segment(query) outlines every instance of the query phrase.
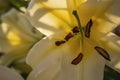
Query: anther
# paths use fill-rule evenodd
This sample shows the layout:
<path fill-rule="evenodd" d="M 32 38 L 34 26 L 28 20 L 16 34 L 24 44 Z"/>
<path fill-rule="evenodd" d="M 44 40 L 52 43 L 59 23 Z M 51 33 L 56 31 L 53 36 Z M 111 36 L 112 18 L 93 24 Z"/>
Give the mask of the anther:
<path fill-rule="evenodd" d="M 99 54 L 107 60 L 111 61 L 110 57 L 107 51 L 100 47 L 96 46 L 95 49 Z"/>
<path fill-rule="evenodd" d="M 78 33 L 79 31 L 79 29 L 76 25 L 72 30 L 73 33 Z"/>
<path fill-rule="evenodd" d="M 65 43 L 66 42 L 62 40 L 60 41 L 56 41 L 55 44 L 56 46 L 60 46 L 60 45 Z"/>
<path fill-rule="evenodd" d="M 114 33 L 119 36 L 120 36 L 120 25 L 119 25 L 113 30 L 113 34 Z"/>
<path fill-rule="evenodd" d="M 67 41 L 71 38 L 75 36 L 70 32 L 70 33 L 67 34 L 64 39 Z"/>
<path fill-rule="evenodd" d="M 83 57 L 83 54 L 81 52 L 71 63 L 71 64 L 76 65 L 80 63 Z"/>
<path fill-rule="evenodd" d="M 85 28 L 85 37 L 90 38 L 90 33 L 92 25 L 93 23 L 91 18 L 90 20 L 87 24 Z"/>

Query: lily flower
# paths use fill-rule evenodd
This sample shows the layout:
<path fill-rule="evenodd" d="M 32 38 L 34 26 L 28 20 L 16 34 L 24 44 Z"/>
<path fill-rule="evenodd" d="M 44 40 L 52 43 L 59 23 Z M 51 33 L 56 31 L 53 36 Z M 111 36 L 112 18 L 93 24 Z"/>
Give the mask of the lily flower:
<path fill-rule="evenodd" d="M 0 80 L 24 80 L 16 71 L 8 68 L 4 66 L 0 66 Z"/>
<path fill-rule="evenodd" d="M 0 64 L 9 66 L 12 62 L 12 61 L 23 58 L 25 57 L 29 50 L 33 45 L 36 42 L 40 39 L 43 35 L 32 26 L 24 14 L 14 9 L 12 9 L 5 14 L 1 16 L 2 24 L 1 22 L 0 31 L 0 47 L 1 51 L 0 49 L 1 54 L 3 54 L 3 56 L 1 56 L 1 60 Z"/>
<path fill-rule="evenodd" d="M 119 27 L 120 21 L 119 5 L 120 1 L 118 0 L 31 0 L 26 14 L 27 14 L 29 19 L 34 26 L 42 33 L 46 35 L 46 37 L 45 37 L 36 44 L 33 47 L 29 52 L 27 56 L 27 60 L 26 60 L 29 65 L 32 66 L 33 70 L 30 75 L 29 74 L 28 80 L 103 80 L 103 78 L 104 68 L 106 64 L 110 65 L 114 68 L 116 69 L 115 65 L 120 61 L 120 53 L 119 47 L 120 49 L 120 43 L 117 43 L 120 39 L 118 35 L 114 31 L 118 30 L 117 28 Z M 120 68 L 120 67 L 117 67 L 118 72 Z M 114 39 L 113 41 L 112 37 L 113 35 Z M 112 36 L 110 35 L 113 34 Z"/>

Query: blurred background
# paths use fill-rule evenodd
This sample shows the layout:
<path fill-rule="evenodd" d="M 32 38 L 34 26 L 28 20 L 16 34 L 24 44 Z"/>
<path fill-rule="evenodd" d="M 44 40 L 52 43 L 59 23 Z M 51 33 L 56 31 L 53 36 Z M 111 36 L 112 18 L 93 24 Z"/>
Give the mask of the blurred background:
<path fill-rule="evenodd" d="M 21 8 L 26 8 L 28 6 L 29 0 L 0 0 L 0 14 L 2 14 L 7 11 L 11 9 L 12 8 L 16 8 L 17 10 L 21 10 L 22 12 Z"/>
<path fill-rule="evenodd" d="M 1 16 L 8 12 L 10 9 L 14 8 L 20 12 L 22 13 L 26 13 L 25 12 L 29 2 L 29 0 L 0 0 L 0 25 L 2 23 Z M 12 67 L 20 71 L 21 73 L 20 74 L 26 79 L 29 74 L 31 70 L 31 68 L 24 62 L 26 61 L 21 60 L 23 61 L 17 60 L 19 61 L 15 61 L 11 62 L 8 66 L 7 64 L 8 67 Z M 120 80 L 120 73 L 119 73 L 107 66 L 106 65 L 104 72 L 104 80 Z M 0 59 L 1 57 L 2 55 L 3 57 L 3 53 L 0 52 Z M 2 39 L 1 36 L 0 39 Z M 2 46 L 1 44 L 0 46 Z"/>

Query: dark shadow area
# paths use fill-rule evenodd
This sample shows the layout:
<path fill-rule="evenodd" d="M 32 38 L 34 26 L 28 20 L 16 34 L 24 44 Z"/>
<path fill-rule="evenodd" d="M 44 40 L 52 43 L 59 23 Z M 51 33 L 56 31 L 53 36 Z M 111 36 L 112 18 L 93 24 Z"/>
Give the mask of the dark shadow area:
<path fill-rule="evenodd" d="M 104 75 L 104 80 L 120 80 L 120 73 L 119 73 L 111 68 L 107 66 L 105 66 Z"/>

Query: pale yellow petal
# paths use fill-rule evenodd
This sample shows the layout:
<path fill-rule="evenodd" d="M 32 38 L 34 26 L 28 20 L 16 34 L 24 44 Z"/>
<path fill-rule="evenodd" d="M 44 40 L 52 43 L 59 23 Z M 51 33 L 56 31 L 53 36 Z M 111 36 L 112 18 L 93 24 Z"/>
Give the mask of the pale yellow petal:
<path fill-rule="evenodd" d="M 84 56 L 81 62 L 77 65 L 75 65 L 71 64 L 72 60 L 81 52 L 80 50 L 79 39 L 77 35 L 76 37 L 72 38 L 67 42 L 66 43 L 59 46 L 55 46 L 55 39 L 53 38 L 46 38 L 37 43 L 37 44 L 32 48 L 27 56 L 27 63 L 32 66 L 33 70 L 30 75 L 29 74 L 28 80 L 35 80 L 39 79 L 46 80 L 80 80 L 101 80 L 103 79 L 103 75 L 105 62 L 104 58 L 95 51 L 93 46 L 89 45 L 88 44 L 90 43 L 85 43 L 86 47 L 83 53 Z M 97 67 L 98 65 L 99 67 L 99 68 Z M 42 45 L 42 49 L 41 47 Z M 97 71 L 97 75 L 96 73 Z M 86 76 L 87 74 L 87 78 Z"/>
<path fill-rule="evenodd" d="M 108 60 L 107 65 L 111 67 L 117 71 L 120 72 L 120 37 L 115 34 L 111 32 L 107 34 L 105 39 L 103 40 L 102 44 L 109 53 L 111 59 L 110 63 Z"/>
<path fill-rule="evenodd" d="M 20 75 L 20 73 L 19 75 L 17 71 L 16 73 L 16 71 L 3 66 L 0 66 L 0 80 L 24 80 Z"/>
<path fill-rule="evenodd" d="M 39 79 L 44 80 L 54 80 L 54 78 L 57 74 L 58 72 L 59 74 L 61 61 L 62 57 L 61 59 L 62 56 L 61 55 L 63 54 L 57 51 L 53 51 L 53 53 L 49 53 L 48 56 L 44 57 L 44 59 L 40 60 L 38 65 L 37 63 L 35 68 L 33 68 L 33 70 L 28 77 L 28 79 L 26 80 L 35 80 Z M 41 55 L 42 56 L 40 52 L 38 56 Z M 38 58 L 35 56 L 34 56 L 34 57 Z"/>
<path fill-rule="evenodd" d="M 69 9 L 71 15 L 72 15 L 73 10 L 77 10 L 78 11 L 82 26 L 83 25 L 84 25 L 94 16 L 98 16 L 100 13 L 100 15 L 104 13 L 108 8 L 108 6 L 109 8 L 113 0 L 67 0 L 68 5 L 68 9 Z M 79 6 L 77 5 L 78 4 L 79 4 Z M 77 4 L 76 3 L 77 2 Z"/>
<path fill-rule="evenodd" d="M 95 39 L 99 39 L 102 35 L 102 37 L 107 35 L 107 34 L 115 29 L 120 23 L 120 14 L 119 10 L 120 4 L 119 6 L 120 0 L 114 0 L 113 3 L 112 5 L 111 3 L 111 5 L 104 14 L 100 14 L 102 15 L 100 16 L 94 20 L 93 21 L 93 25 L 91 29 L 92 30 L 91 33 L 91 37 Z"/>
<path fill-rule="evenodd" d="M 73 58 L 71 58 L 72 56 L 68 54 L 72 54 L 70 53 L 66 53 L 61 56 L 57 57 L 54 57 L 56 56 L 52 57 L 50 55 L 49 59 L 47 58 L 40 64 L 36 67 L 38 68 L 33 69 L 33 70 L 30 75 L 29 74 L 28 80 L 38 80 L 36 79 L 49 80 L 47 79 L 52 80 L 102 80 L 103 78 L 104 68 L 105 62 L 102 58 L 102 61 L 101 58 L 98 54 L 94 53 L 93 55 L 93 53 L 88 57 L 87 58 L 85 61 L 83 57 L 83 61 L 81 62 L 77 65 L 75 65 L 71 64 L 71 60 Z"/>
<path fill-rule="evenodd" d="M 0 47 L 2 52 L 6 54 L 2 57 L 1 62 L 1 64 L 8 65 L 14 60 L 20 57 L 21 57 L 25 56 L 28 52 L 28 51 L 31 47 L 32 45 L 33 47 L 33 44 L 42 38 L 43 34 L 42 34 L 37 30 L 33 27 L 32 26 L 24 14 L 14 9 L 11 9 L 11 10 L 1 16 L 2 18 L 2 23 L 0 27 Z"/>
<path fill-rule="evenodd" d="M 5 51 L 5 47 L 8 46 L 10 46 L 10 44 L 6 37 L 6 34 L 4 34 L 2 28 L 0 24 L 0 49 L 3 53 Z M 7 49 L 7 48 L 6 47 L 6 49 Z"/>
<path fill-rule="evenodd" d="M 31 0 L 30 4 L 27 10 L 27 13 L 26 14 L 33 25 L 35 27 L 41 32 L 46 35 L 50 35 L 56 33 L 56 32 L 65 31 L 69 31 L 70 27 L 71 26 L 73 26 L 69 23 L 71 23 L 70 20 L 69 16 L 67 11 L 66 0 L 49 0 L 45 1 L 43 0 Z"/>
<path fill-rule="evenodd" d="M 11 45 L 8 46 L 4 44 L 2 46 L 2 52 L 5 54 L 3 55 L 5 56 L 1 57 L 1 61 L 0 64 L 8 66 L 8 64 L 9 66 L 11 62 L 19 58 L 26 57 L 24 56 L 28 53 L 29 49 L 34 45 L 29 43 L 27 44 L 23 44 L 15 46 L 11 46 Z M 4 49 L 3 50 L 3 48 L 4 48 Z"/>
<path fill-rule="evenodd" d="M 73 59 L 79 54 L 77 50 L 76 52 L 77 49 L 73 52 L 71 51 L 74 51 L 70 49 L 72 48 L 78 48 L 76 45 L 76 47 L 74 46 L 70 47 L 72 46 L 63 49 L 63 53 L 62 58 L 61 68 L 60 72 L 57 76 L 59 75 L 60 76 L 54 79 L 57 80 L 62 80 L 60 79 L 65 80 L 101 80 L 103 79 L 103 75 L 105 62 L 104 58 L 102 58 L 99 54 L 95 52 L 93 47 L 89 45 L 86 46 L 88 47 L 86 47 L 84 52 L 83 53 L 84 56 L 83 57 L 82 61 L 77 65 L 70 64 Z M 99 68 L 99 70 L 97 66 L 101 67 Z M 97 75 L 96 73 L 97 71 Z"/>
<path fill-rule="evenodd" d="M 7 37 L 9 38 L 9 36 L 13 36 L 17 38 L 16 42 L 19 38 L 19 42 L 22 37 L 22 41 L 24 38 L 24 42 L 25 40 L 30 41 L 34 41 L 38 38 L 44 35 L 41 34 L 41 33 L 34 29 L 34 28 L 30 23 L 26 17 L 25 15 L 18 11 L 14 9 L 11 9 L 9 12 L 3 15 L 2 14 L 2 19 L 3 23 L 2 24 L 3 32 L 4 34 L 7 33 Z"/>
<path fill-rule="evenodd" d="M 27 63 L 33 67 L 34 69 L 36 65 L 37 66 L 40 62 L 41 64 L 42 60 L 45 60 L 43 59 L 53 54 L 58 55 L 62 54 L 61 53 L 57 53 L 60 47 L 58 47 L 55 45 L 55 41 L 57 41 L 57 38 L 56 40 L 51 38 L 44 38 L 41 40 L 36 44 L 32 47 L 28 54 L 26 59 Z"/>

